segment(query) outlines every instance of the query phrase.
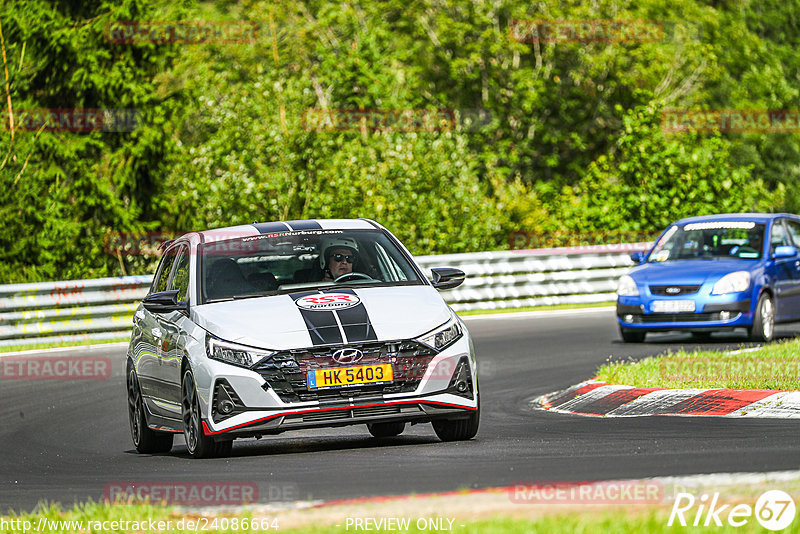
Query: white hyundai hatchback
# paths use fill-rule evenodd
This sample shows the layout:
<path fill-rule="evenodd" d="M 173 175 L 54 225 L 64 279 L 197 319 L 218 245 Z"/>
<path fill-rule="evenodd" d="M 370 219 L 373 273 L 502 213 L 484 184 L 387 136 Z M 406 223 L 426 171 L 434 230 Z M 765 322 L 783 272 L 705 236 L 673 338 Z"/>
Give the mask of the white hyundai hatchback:
<path fill-rule="evenodd" d="M 465 273 L 453 268 L 432 268 L 433 281 L 429 281 L 403 245 L 386 229 L 372 220 L 317 220 L 258 223 L 187 234 L 166 244 L 149 293 L 135 312 L 133 333 L 127 355 L 127 392 L 131 433 L 137 451 L 144 453 L 171 451 L 174 434 L 183 432 L 189 453 L 196 458 L 229 455 L 234 438 L 267 436 L 289 430 L 364 424 L 373 436 L 381 438 L 399 435 L 407 424 L 430 422 L 441 440 L 468 440 L 477 434 L 480 413 L 475 355 L 467 328 L 436 291 L 459 286 Z"/>

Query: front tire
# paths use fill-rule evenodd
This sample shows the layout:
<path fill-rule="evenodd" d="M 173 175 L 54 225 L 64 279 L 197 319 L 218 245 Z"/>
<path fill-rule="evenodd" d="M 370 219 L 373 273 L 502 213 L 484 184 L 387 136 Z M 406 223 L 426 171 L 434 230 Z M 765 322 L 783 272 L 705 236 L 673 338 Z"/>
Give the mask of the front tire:
<path fill-rule="evenodd" d="M 232 441 L 215 441 L 204 433 L 202 422 L 202 416 L 194 378 L 191 370 L 187 369 L 183 375 L 182 386 L 182 416 L 184 427 L 184 436 L 189 454 L 194 458 L 207 458 L 228 456 L 232 449 Z"/>
<path fill-rule="evenodd" d="M 155 431 L 149 428 L 146 419 L 142 396 L 135 370 L 130 367 L 127 379 L 128 414 L 131 436 L 137 452 L 148 454 L 169 452 L 173 445 L 173 433 Z"/>
<path fill-rule="evenodd" d="M 373 436 L 377 438 L 387 438 L 399 435 L 404 431 L 406 423 L 404 422 L 383 422 L 381 423 L 368 423 L 367 427 L 370 433 Z"/>
<path fill-rule="evenodd" d="M 641 343 L 645 340 L 646 332 L 644 331 L 635 330 L 620 328 L 620 334 L 624 342 L 629 343 Z"/>
<path fill-rule="evenodd" d="M 772 340 L 774 336 L 774 303 L 772 297 L 766 293 L 762 293 L 757 303 L 753 325 L 748 330 L 749 336 L 753 341 L 764 342 L 768 342 Z"/>
<path fill-rule="evenodd" d="M 480 407 L 466 419 L 450 420 L 436 420 L 432 422 L 433 429 L 439 438 L 443 441 L 459 441 L 468 440 L 474 437 L 477 433 L 479 427 L 480 413 Z"/>

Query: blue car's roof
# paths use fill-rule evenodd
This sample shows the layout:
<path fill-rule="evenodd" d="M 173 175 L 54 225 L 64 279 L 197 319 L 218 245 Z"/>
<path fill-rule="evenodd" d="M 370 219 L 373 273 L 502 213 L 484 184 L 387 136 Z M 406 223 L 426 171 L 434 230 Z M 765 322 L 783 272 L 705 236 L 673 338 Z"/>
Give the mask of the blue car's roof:
<path fill-rule="evenodd" d="M 727 214 L 720 214 L 699 216 L 684 218 L 673 223 L 681 226 L 689 223 L 706 222 L 739 221 L 752 221 L 758 223 L 766 223 L 780 217 L 787 217 L 798 218 L 797 215 L 785 213 L 731 213 Z"/>

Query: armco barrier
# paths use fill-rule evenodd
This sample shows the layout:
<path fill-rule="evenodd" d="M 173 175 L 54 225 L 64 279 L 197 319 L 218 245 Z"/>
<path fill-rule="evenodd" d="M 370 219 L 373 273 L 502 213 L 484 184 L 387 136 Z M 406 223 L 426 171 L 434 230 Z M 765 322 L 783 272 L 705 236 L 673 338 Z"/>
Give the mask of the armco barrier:
<path fill-rule="evenodd" d="M 456 311 L 496 309 L 555 304 L 574 304 L 612 301 L 615 297 L 616 281 L 632 264 L 628 254 L 632 251 L 647 249 L 648 243 L 456 254 L 416 257 L 417 262 L 429 275 L 431 267 L 446 266 L 461 268 L 467 275 L 466 281 L 456 289 L 442 292 L 443 297 Z M 152 275 L 29 284 L 0 285 L 0 346 L 83 340 L 115 339 L 129 336 L 133 315 L 139 301 L 147 294 Z"/>

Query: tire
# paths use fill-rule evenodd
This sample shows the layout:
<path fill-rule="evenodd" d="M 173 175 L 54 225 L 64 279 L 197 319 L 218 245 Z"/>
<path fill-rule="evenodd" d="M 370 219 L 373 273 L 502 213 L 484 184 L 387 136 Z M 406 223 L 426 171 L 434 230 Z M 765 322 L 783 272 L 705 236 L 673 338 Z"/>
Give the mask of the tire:
<path fill-rule="evenodd" d="M 634 330 L 622 328 L 620 328 L 620 334 L 623 341 L 627 343 L 640 343 L 644 341 L 646 335 L 645 331 Z"/>
<path fill-rule="evenodd" d="M 387 438 L 397 436 L 401 434 L 404 431 L 406 423 L 404 422 L 384 422 L 380 423 L 368 423 L 367 427 L 370 433 L 373 436 L 377 438 Z"/>
<path fill-rule="evenodd" d="M 202 424 L 202 415 L 192 371 L 187 369 L 183 376 L 181 389 L 182 393 L 181 400 L 182 416 L 184 427 L 184 436 L 189 454 L 194 458 L 203 458 L 224 457 L 230 455 L 232 448 L 232 440 L 222 441 L 215 441 L 209 436 L 205 435 Z"/>
<path fill-rule="evenodd" d="M 772 340 L 774 335 L 774 303 L 772 297 L 766 293 L 762 293 L 758 300 L 755 313 L 753 324 L 748 330 L 749 337 L 754 341 L 764 342 L 768 342 Z"/>
<path fill-rule="evenodd" d="M 171 451 L 173 444 L 173 434 L 168 432 L 161 432 L 150 429 L 146 420 L 142 396 L 135 370 L 131 367 L 128 372 L 127 383 L 128 415 L 132 440 L 137 452 L 146 454 L 157 453 L 165 453 Z"/>
<path fill-rule="evenodd" d="M 465 419 L 451 420 L 436 420 L 432 422 L 433 429 L 439 438 L 443 441 L 459 441 L 468 440 L 474 437 L 477 433 L 479 427 L 480 413 L 480 407 L 478 410 Z"/>

